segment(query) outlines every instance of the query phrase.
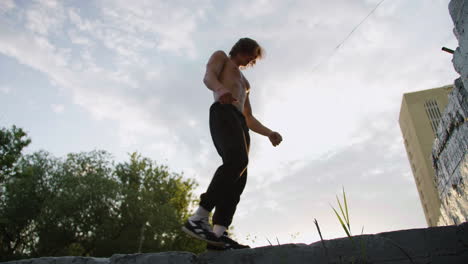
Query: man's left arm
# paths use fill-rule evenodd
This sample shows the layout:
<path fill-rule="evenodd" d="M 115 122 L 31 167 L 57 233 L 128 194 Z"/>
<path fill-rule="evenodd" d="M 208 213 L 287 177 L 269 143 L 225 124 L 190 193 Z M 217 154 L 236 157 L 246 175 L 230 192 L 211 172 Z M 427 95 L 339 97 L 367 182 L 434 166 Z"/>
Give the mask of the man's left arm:
<path fill-rule="evenodd" d="M 265 126 L 253 116 L 249 98 L 249 94 L 247 94 L 243 113 L 246 119 L 246 121 L 248 128 L 257 133 L 268 137 L 272 144 L 275 146 L 279 145 L 281 143 L 282 139 L 281 135 L 277 132 L 271 130 Z"/>

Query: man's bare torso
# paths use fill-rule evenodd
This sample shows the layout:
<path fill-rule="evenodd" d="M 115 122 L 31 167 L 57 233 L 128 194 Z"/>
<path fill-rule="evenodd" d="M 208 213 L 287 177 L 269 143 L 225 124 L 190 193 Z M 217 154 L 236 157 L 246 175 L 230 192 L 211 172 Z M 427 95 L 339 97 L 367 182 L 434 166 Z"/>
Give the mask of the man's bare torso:
<path fill-rule="evenodd" d="M 230 92 L 237 101 L 232 103 L 235 106 L 239 109 L 239 111 L 243 112 L 245 102 L 247 94 L 250 88 L 247 80 L 238 67 L 224 52 L 217 51 L 218 55 L 211 58 L 209 63 L 211 63 L 211 60 L 224 60 L 220 63 L 214 63 L 214 65 L 222 65 L 222 69 L 218 69 L 220 70 L 218 77 L 219 82 L 221 83 L 224 89 L 220 91 L 214 91 L 214 97 L 215 101 L 218 101 L 221 95 L 226 92 Z"/>

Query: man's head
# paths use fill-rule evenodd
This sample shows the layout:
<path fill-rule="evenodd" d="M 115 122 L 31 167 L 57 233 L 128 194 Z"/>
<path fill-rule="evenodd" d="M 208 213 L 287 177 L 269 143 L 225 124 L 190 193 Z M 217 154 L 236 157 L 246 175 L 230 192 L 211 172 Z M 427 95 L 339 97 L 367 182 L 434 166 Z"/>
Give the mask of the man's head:
<path fill-rule="evenodd" d="M 264 54 L 264 50 L 255 40 L 248 38 L 241 38 L 232 48 L 229 54 L 231 58 L 235 60 L 239 66 L 243 67 L 247 67 L 252 66 L 256 63 L 257 60 L 262 58 Z"/>

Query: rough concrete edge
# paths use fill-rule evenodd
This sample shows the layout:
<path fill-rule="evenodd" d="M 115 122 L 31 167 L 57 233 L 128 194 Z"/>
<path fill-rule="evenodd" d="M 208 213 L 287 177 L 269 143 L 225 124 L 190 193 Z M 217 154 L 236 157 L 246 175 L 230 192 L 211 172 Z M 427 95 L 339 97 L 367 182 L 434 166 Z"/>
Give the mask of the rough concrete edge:
<path fill-rule="evenodd" d="M 5 262 L 0 262 L 2 264 L 30 264 L 36 262 L 41 262 L 45 261 L 52 260 L 54 264 L 59 264 L 63 262 L 61 261 L 72 260 L 69 262 L 76 263 L 78 259 L 83 261 L 84 263 L 89 264 L 106 264 L 110 263 L 110 258 L 93 257 L 73 256 L 53 256 L 55 257 L 50 256 L 46 256 L 44 257 L 34 258 L 15 260 L 13 260 Z"/>
<path fill-rule="evenodd" d="M 392 246 L 397 253 L 393 256 L 384 258 L 377 257 L 370 257 L 371 253 L 367 252 L 367 257 L 369 261 L 380 262 L 385 261 L 412 260 L 412 261 L 428 259 L 439 256 L 460 256 L 468 254 L 468 222 L 465 222 L 458 225 L 453 225 L 434 227 L 406 229 L 382 232 L 374 234 L 368 234 L 352 236 L 356 239 L 365 239 L 367 248 L 378 240 Z M 447 246 L 442 248 L 435 248 L 432 241 L 428 241 L 428 237 L 432 234 L 439 233 L 442 232 L 446 237 L 450 231 L 454 235 L 452 243 L 457 243 L 455 248 L 451 248 Z M 423 240 L 423 245 L 415 245 L 421 247 L 419 250 L 414 247 L 408 247 L 398 239 L 398 235 L 402 233 L 401 239 L 405 239 L 405 236 L 409 236 L 409 231 Z M 329 244 L 339 241 L 351 243 L 348 237 L 342 237 L 328 240 L 324 240 L 325 244 Z M 322 247 L 320 240 L 309 244 L 309 246 L 318 246 Z"/>
<path fill-rule="evenodd" d="M 460 224 L 457 227 L 457 234 L 459 242 L 468 250 L 468 220 L 467 222 Z"/>
<path fill-rule="evenodd" d="M 366 242 L 366 248 L 372 250 L 372 244 L 375 248 L 379 248 L 379 244 L 373 244 L 380 240 L 386 243 L 393 244 L 394 248 L 389 255 L 379 257 L 379 252 L 371 254 L 371 251 L 367 252 L 366 260 L 376 263 L 381 263 L 399 261 L 421 261 L 445 256 L 450 257 L 460 257 L 468 254 L 468 222 L 456 225 L 437 227 L 406 229 L 383 232 L 375 234 L 368 234 L 352 236 L 358 240 L 363 238 Z M 63 256 L 65 257 L 45 257 L 19 260 L 15 261 L 4 262 L 1 264 L 40 264 L 44 263 L 51 264 L 77 264 L 81 263 L 90 264 L 109 264 L 145 262 L 153 263 L 158 257 L 164 259 L 169 263 L 177 263 L 176 260 L 180 260 L 180 263 L 205 263 L 207 259 L 223 256 L 245 254 L 249 255 L 257 253 L 262 254 L 268 254 L 273 250 L 291 250 L 311 250 L 312 255 L 322 256 L 326 255 L 323 248 L 322 241 L 320 240 L 309 244 L 303 243 L 293 243 L 274 246 L 272 245 L 233 251 L 217 252 L 203 252 L 197 255 L 191 252 L 183 251 L 172 251 L 153 253 L 115 254 L 107 258 Z M 340 246 L 344 250 L 337 255 L 331 254 L 326 257 L 331 261 L 339 261 L 358 256 L 360 250 L 356 250 L 348 237 L 343 237 L 323 241 L 333 250 L 333 245 Z M 439 234 L 443 237 L 449 239 L 447 243 L 443 240 L 438 242 L 445 246 L 440 250 L 428 251 L 432 248 L 424 243 L 431 243 L 425 240 L 414 248 L 407 245 L 414 245 L 407 241 L 400 242 L 407 236 L 414 236 L 413 241 L 417 242 L 421 239 L 425 239 L 432 234 Z M 460 249 L 446 250 L 452 243 L 456 243 Z M 388 251 L 389 247 L 383 247 L 380 249 Z M 449 241 L 454 234 L 454 241 Z M 403 254 L 402 250 L 407 252 L 409 255 Z M 343 253 L 351 253 L 348 255 Z"/>
<path fill-rule="evenodd" d="M 192 252 L 182 251 L 164 251 L 166 252 L 145 253 L 123 254 L 113 254 L 109 259 L 109 263 L 112 264 L 125 263 L 125 264 L 132 263 L 140 263 L 142 262 L 153 263 L 154 260 L 159 260 L 163 259 L 169 263 L 196 263 L 198 256 Z"/>

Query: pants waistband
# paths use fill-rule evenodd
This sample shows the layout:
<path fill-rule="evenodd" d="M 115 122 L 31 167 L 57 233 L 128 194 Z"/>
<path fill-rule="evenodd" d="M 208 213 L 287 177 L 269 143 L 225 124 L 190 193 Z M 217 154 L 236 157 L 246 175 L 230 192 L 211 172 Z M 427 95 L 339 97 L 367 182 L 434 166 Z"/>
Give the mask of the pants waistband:
<path fill-rule="evenodd" d="M 213 106 L 217 106 L 217 105 L 230 107 L 231 108 L 239 115 L 244 119 L 245 119 L 245 117 L 243 113 L 235 106 L 231 104 L 222 104 L 218 101 L 215 102 L 211 105 Z"/>

